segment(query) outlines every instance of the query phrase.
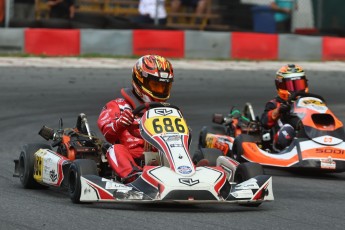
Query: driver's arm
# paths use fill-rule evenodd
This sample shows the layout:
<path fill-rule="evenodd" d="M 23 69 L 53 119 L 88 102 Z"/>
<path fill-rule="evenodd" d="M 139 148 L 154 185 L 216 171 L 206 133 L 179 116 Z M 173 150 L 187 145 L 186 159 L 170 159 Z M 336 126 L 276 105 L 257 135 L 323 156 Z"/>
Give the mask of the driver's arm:
<path fill-rule="evenodd" d="M 123 131 L 127 129 L 126 125 L 122 124 L 121 122 L 123 117 L 124 109 L 122 111 L 119 106 L 119 105 L 116 100 L 111 100 L 113 101 L 108 102 L 103 108 L 98 119 L 97 123 L 100 130 L 108 142 L 113 143 L 117 142 L 120 138 L 120 137 L 123 132 Z M 127 119 L 123 120 L 127 122 L 127 121 Z M 131 122 L 132 121 L 128 121 L 130 124 Z"/>
<path fill-rule="evenodd" d="M 278 103 L 274 101 L 271 101 L 266 104 L 265 109 L 261 117 L 261 121 L 262 125 L 266 128 L 272 128 L 276 123 L 276 122 L 280 116 L 279 111 L 279 103 Z"/>

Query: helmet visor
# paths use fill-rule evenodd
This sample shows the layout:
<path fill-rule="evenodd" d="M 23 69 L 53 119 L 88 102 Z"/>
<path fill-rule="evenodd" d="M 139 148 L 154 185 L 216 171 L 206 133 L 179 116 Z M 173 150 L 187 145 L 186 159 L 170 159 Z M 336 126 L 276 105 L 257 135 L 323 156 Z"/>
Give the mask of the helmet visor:
<path fill-rule="evenodd" d="M 278 82 L 277 83 L 278 88 L 283 90 L 287 90 L 290 92 L 304 91 L 307 87 L 307 82 L 305 78 L 303 77 L 304 78 L 296 79 L 282 79 L 282 81 Z"/>
<path fill-rule="evenodd" d="M 170 95 L 170 91 L 172 86 L 172 82 L 164 82 L 151 79 L 144 79 L 144 82 L 143 87 L 150 93 L 152 97 L 160 99 L 165 99 L 169 97 Z"/>

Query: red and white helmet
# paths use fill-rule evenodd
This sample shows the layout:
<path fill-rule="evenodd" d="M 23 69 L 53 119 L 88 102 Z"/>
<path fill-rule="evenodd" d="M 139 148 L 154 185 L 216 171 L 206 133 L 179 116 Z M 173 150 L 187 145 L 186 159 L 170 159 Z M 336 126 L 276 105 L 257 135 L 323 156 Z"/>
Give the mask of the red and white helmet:
<path fill-rule="evenodd" d="M 307 92 L 308 92 L 308 88 L 307 79 L 304 71 L 302 67 L 298 65 L 292 64 L 287 64 L 289 65 L 285 65 L 279 69 L 276 73 L 276 77 L 275 81 L 276 87 L 279 97 L 283 99 L 283 100 L 287 100 L 291 93 L 300 91 Z"/>
<path fill-rule="evenodd" d="M 138 59 L 132 70 L 132 84 L 134 92 L 145 102 L 149 102 L 154 101 L 163 102 L 167 100 L 170 96 L 170 92 L 173 80 L 174 80 L 173 68 L 170 62 L 165 58 L 161 56 L 155 55 L 146 55 Z"/>

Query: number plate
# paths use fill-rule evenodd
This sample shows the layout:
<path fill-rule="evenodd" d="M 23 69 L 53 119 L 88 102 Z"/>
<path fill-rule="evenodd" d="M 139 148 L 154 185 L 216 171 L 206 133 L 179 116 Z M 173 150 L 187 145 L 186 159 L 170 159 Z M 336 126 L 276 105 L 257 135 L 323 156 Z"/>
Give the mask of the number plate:
<path fill-rule="evenodd" d="M 183 118 L 174 116 L 162 116 L 158 117 L 153 117 L 149 118 L 146 120 L 144 125 L 147 130 L 153 135 L 164 133 L 166 134 L 171 133 L 172 133 L 188 134 L 188 129 L 185 121 Z"/>

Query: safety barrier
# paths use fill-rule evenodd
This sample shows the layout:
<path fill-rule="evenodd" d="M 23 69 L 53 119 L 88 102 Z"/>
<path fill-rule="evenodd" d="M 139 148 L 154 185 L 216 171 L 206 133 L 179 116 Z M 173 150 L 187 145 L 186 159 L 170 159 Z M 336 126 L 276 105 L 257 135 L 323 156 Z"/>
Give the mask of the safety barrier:
<path fill-rule="evenodd" d="M 0 53 L 16 52 L 36 55 L 59 56 L 77 56 L 83 54 L 95 54 L 119 56 L 139 56 L 145 54 L 157 54 L 172 58 L 224 59 L 251 60 L 283 60 L 306 61 L 318 61 L 345 60 L 345 38 L 333 37 L 322 37 L 287 34 L 282 35 L 276 34 L 249 33 L 237 32 L 216 32 L 171 30 L 121 30 L 71 29 L 67 30 L 59 29 L 31 29 L 27 28 L 19 29 L 6 28 L 8 29 L 0 29 Z"/>

